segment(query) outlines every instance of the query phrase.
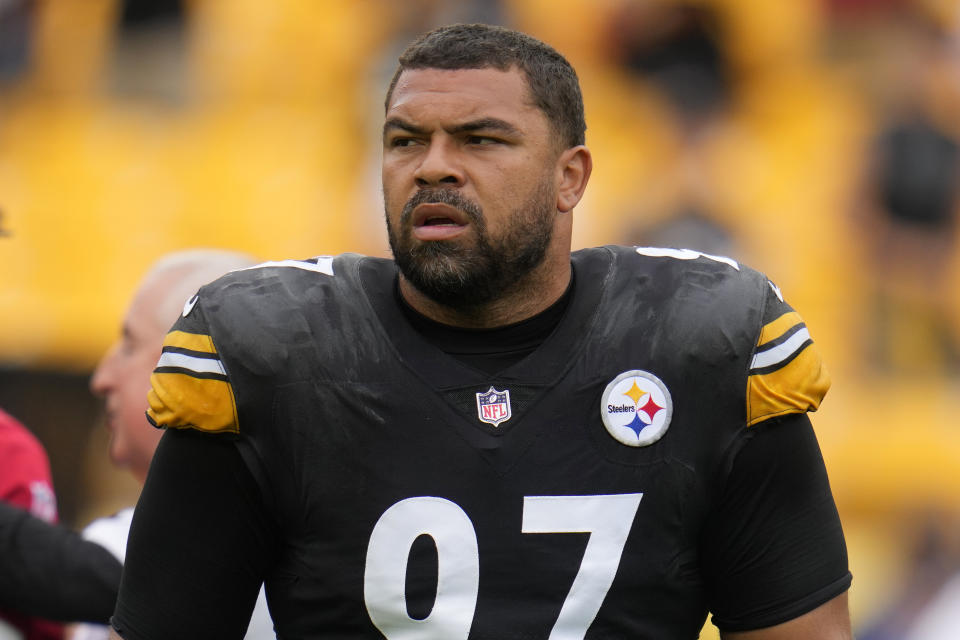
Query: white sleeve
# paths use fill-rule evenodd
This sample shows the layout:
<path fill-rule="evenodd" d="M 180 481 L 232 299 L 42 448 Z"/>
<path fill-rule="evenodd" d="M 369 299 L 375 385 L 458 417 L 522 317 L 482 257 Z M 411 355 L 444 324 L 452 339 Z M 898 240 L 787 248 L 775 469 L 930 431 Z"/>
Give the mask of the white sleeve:
<path fill-rule="evenodd" d="M 106 548 L 122 563 L 124 561 L 127 541 L 134 508 L 128 507 L 111 516 L 95 520 L 82 531 L 82 538 L 94 542 Z"/>

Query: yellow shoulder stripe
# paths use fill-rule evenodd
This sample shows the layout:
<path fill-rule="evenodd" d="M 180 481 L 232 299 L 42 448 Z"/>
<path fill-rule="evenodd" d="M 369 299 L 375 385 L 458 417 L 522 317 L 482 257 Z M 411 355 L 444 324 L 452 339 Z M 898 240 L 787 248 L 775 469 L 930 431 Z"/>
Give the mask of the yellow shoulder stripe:
<path fill-rule="evenodd" d="M 786 414 L 816 411 L 830 386 L 830 377 L 814 344 L 811 343 L 801 350 L 795 357 L 782 367 L 772 371 L 750 375 L 748 379 L 747 394 L 747 425 L 751 426 L 766 419 Z"/>
<path fill-rule="evenodd" d="M 762 329 L 757 344 L 762 345 L 771 341 L 779 337 L 789 329 L 804 322 L 801 317 L 795 310 L 784 314 L 766 325 Z"/>
<path fill-rule="evenodd" d="M 214 354 L 217 352 L 214 346 L 212 339 L 209 335 L 189 333 L 177 330 L 169 332 L 166 336 L 164 341 L 163 346 L 180 348 L 195 351 Z"/>

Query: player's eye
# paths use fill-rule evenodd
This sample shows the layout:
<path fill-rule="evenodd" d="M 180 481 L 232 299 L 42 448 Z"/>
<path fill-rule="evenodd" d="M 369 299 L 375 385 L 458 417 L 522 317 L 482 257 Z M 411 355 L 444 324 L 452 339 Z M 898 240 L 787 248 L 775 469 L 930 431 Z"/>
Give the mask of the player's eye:
<path fill-rule="evenodd" d="M 388 140 L 388 146 L 392 148 L 402 148 L 412 146 L 418 142 L 414 138 L 402 137 L 396 137 Z"/>
<path fill-rule="evenodd" d="M 472 135 L 467 138 L 468 144 L 477 145 L 482 145 L 480 146 L 496 144 L 500 143 L 500 140 L 488 136 Z"/>

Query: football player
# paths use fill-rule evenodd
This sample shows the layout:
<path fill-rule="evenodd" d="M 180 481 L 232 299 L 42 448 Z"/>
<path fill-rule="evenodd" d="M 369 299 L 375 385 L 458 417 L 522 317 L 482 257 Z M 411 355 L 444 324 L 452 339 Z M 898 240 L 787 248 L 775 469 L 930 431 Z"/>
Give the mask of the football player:
<path fill-rule="evenodd" d="M 571 252 L 572 216 L 592 173 L 578 79 L 567 61 L 549 46 L 516 31 L 483 25 L 452 25 L 426 34 L 404 52 L 386 95 L 382 171 L 387 229 L 395 260 L 350 255 L 274 262 L 227 276 L 200 290 L 170 331 L 151 381 L 149 420 L 165 429 L 134 518 L 113 629 L 125 639 L 240 637 L 263 579 L 279 637 L 489 639 L 696 638 L 709 612 L 726 640 L 850 639 L 846 594 L 850 581 L 843 535 L 808 412 L 817 408 L 830 383 L 806 324 L 764 276 L 731 259 L 686 250 L 612 247 Z"/>

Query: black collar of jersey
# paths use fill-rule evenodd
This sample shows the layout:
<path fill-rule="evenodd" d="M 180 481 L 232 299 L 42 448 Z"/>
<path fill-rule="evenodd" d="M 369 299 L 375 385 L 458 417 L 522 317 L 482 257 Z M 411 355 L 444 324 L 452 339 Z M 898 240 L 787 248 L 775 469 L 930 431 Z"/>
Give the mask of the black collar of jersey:
<path fill-rule="evenodd" d="M 536 350 L 549 336 L 559 324 L 569 304 L 575 284 L 575 274 L 572 272 L 570 282 L 561 297 L 545 310 L 532 317 L 510 325 L 487 329 L 462 328 L 438 322 L 418 312 L 403 299 L 399 289 L 399 279 L 395 280 L 394 297 L 410 324 L 429 341 L 449 355 L 488 374 L 493 375 L 515 364 Z"/>
<path fill-rule="evenodd" d="M 573 364 L 573 357 L 583 346 L 596 319 L 608 274 L 613 265 L 612 253 L 602 250 L 573 253 L 571 264 L 577 287 L 571 288 L 565 309 L 558 310 L 561 316 L 552 332 L 531 354 L 493 375 L 471 366 L 450 355 L 422 334 L 410 321 L 397 301 L 395 290 L 397 274 L 393 261 L 363 258 L 358 265 L 358 275 L 367 298 L 400 358 L 408 363 L 412 371 L 424 378 L 435 388 L 449 388 L 495 381 L 522 381 L 528 384 L 548 385 L 559 378 Z"/>

